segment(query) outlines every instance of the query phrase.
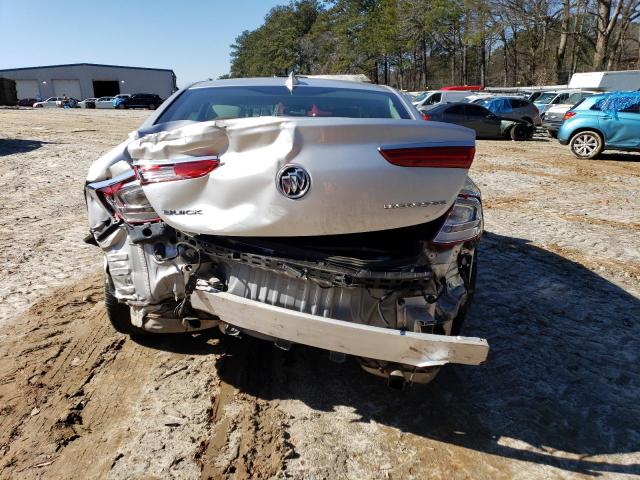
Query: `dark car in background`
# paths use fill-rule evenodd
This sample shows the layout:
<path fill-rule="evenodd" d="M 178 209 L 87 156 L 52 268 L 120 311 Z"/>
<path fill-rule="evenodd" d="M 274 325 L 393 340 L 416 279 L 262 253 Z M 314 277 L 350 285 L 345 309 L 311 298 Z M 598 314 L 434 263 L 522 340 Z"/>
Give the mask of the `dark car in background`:
<path fill-rule="evenodd" d="M 35 98 L 24 98 L 19 100 L 18 101 L 17 106 L 26 107 L 32 107 L 34 103 L 38 102 L 39 100 Z"/>
<path fill-rule="evenodd" d="M 120 99 L 115 105 L 115 108 L 119 109 L 142 108 L 146 108 L 152 110 L 154 110 L 160 106 L 164 100 L 157 94 L 137 93 L 128 97 Z"/>
<path fill-rule="evenodd" d="M 503 96 L 495 96 L 497 97 L 479 98 L 472 103 L 485 107 L 495 114 L 505 119 L 525 121 L 536 126 L 541 125 L 540 113 L 537 107 L 529 101 L 523 98 Z"/>
<path fill-rule="evenodd" d="M 436 106 L 428 110 L 421 111 L 425 120 L 452 123 L 472 129 L 476 132 L 476 139 L 494 139 L 509 138 L 520 141 L 531 138 L 535 130 L 531 123 L 519 120 L 506 119 L 499 116 L 482 106 L 471 103 L 449 103 Z"/>

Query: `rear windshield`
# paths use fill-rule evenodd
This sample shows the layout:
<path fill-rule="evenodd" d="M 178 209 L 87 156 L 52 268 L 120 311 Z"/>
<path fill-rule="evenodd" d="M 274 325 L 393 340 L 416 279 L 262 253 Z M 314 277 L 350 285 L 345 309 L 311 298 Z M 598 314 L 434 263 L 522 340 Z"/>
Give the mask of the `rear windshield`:
<path fill-rule="evenodd" d="M 399 99 L 390 92 L 341 88 L 313 87 L 298 85 L 292 93 L 284 86 L 228 87 L 213 87 L 189 89 L 182 94 L 161 114 L 156 123 L 163 123 L 183 120 L 200 121 L 267 116 L 330 117 L 399 119 L 411 119 L 410 115 Z"/>

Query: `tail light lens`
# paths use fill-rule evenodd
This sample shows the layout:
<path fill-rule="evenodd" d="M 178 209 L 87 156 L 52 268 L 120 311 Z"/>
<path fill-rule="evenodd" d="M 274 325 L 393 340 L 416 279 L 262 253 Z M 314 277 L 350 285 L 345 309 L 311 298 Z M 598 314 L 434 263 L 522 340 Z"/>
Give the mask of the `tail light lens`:
<path fill-rule="evenodd" d="M 471 146 L 455 146 L 441 147 L 386 148 L 381 147 L 379 150 L 382 156 L 389 162 L 397 166 L 410 167 L 454 168 L 461 168 L 466 169 L 470 168 L 474 158 L 475 152 L 475 147 Z"/>
<path fill-rule="evenodd" d="M 148 201 L 146 196 L 138 181 L 134 180 L 116 183 L 98 190 L 104 201 L 113 211 L 115 216 L 130 224 L 138 224 L 159 221 L 160 219 L 158 215 Z"/>
<path fill-rule="evenodd" d="M 430 120 L 430 116 L 426 113 L 421 113 L 422 119 L 426 121 L 429 121 Z"/>
<path fill-rule="evenodd" d="M 220 165 L 220 161 L 215 157 L 210 158 L 200 158 L 196 160 L 192 160 L 172 163 L 140 163 L 134 167 L 136 176 L 139 180 L 141 185 L 163 182 L 197 178 L 202 177 L 214 170 Z"/>
<path fill-rule="evenodd" d="M 483 231 L 483 213 L 479 189 L 469 178 L 461 191 L 453 206 L 447 215 L 447 219 L 434 239 L 432 243 L 446 245 L 462 243 L 479 237 Z"/>
<path fill-rule="evenodd" d="M 577 112 L 569 111 L 565 113 L 563 117 L 563 121 L 566 120 L 567 120 L 575 116 Z"/>

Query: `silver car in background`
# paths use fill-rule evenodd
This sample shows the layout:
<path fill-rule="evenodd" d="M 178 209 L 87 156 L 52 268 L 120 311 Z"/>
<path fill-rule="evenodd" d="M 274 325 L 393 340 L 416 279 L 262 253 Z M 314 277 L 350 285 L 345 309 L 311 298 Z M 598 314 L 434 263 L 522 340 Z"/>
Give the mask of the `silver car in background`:
<path fill-rule="evenodd" d="M 33 106 L 35 108 L 59 108 L 59 102 L 61 102 L 63 98 L 64 97 L 50 97 L 45 100 L 34 103 Z"/>
<path fill-rule="evenodd" d="M 474 131 L 454 125 L 424 121 L 407 98 L 389 87 L 291 76 L 199 82 L 173 95 L 127 140 L 96 161 L 90 168 L 85 191 L 91 235 L 86 240 L 98 245 L 105 254 L 105 299 L 108 316 L 116 330 L 134 335 L 158 332 L 190 332 L 218 326 L 227 335 L 251 334 L 287 350 L 297 343 L 328 350 L 335 361 L 352 354 L 367 371 L 387 378 L 394 387 L 409 382 L 429 382 L 445 363 L 480 364 L 487 358 L 488 346 L 484 339 L 458 336 L 475 288 L 477 265 L 476 248 L 484 229 L 481 193 L 467 175 L 475 153 Z"/>
<path fill-rule="evenodd" d="M 104 96 L 106 97 L 101 97 L 99 98 L 94 101 L 96 110 L 97 109 L 112 109 L 114 108 L 113 101 L 114 97 L 108 96 Z"/>

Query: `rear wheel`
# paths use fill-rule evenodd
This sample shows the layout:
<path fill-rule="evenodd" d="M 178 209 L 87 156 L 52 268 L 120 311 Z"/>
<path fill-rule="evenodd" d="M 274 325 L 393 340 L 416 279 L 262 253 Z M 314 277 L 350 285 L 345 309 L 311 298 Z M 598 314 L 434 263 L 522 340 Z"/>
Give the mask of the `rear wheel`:
<path fill-rule="evenodd" d="M 583 131 L 574 135 L 571 139 L 569 144 L 571 149 L 575 156 L 579 158 L 592 159 L 598 156 L 603 151 L 603 143 L 602 138 L 596 131 Z"/>
<path fill-rule="evenodd" d="M 156 106 L 155 104 L 149 104 L 148 109 L 151 110 L 155 110 Z"/>
<path fill-rule="evenodd" d="M 109 274 L 105 272 L 104 281 L 105 305 L 108 318 L 114 329 L 121 333 L 131 335 L 146 335 L 148 332 L 138 327 L 134 326 L 131 322 L 130 307 L 125 304 L 119 303 L 114 293 L 115 291 L 112 280 Z"/>
<path fill-rule="evenodd" d="M 517 141 L 522 141 L 526 140 L 529 136 L 530 132 L 530 128 L 526 125 L 522 124 L 515 124 L 510 131 L 510 136 L 512 140 Z"/>

